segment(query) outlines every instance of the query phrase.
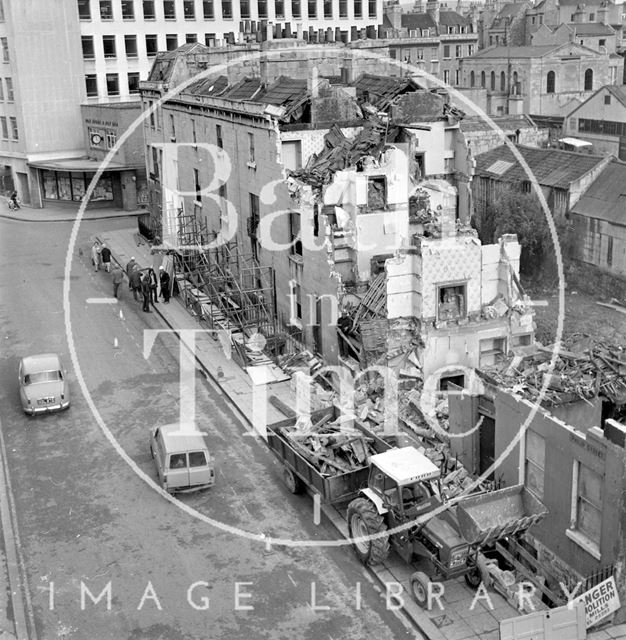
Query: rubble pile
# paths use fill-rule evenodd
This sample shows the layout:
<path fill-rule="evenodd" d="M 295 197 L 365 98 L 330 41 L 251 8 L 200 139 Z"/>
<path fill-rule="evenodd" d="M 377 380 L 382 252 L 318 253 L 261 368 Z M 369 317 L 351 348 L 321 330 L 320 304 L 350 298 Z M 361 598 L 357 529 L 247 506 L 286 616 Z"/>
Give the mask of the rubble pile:
<path fill-rule="evenodd" d="M 588 400 L 602 393 L 618 405 L 626 404 L 626 354 L 622 347 L 597 343 L 580 353 L 576 353 L 560 348 L 552 372 L 549 367 L 554 347 L 539 347 L 535 353 L 516 358 L 498 367 L 493 367 L 485 370 L 486 376 L 496 383 L 530 399 L 537 400 L 543 385 L 547 385 L 543 403 L 556 405 L 581 399 Z"/>
<path fill-rule="evenodd" d="M 282 429 L 282 433 L 290 442 L 294 449 L 318 469 L 321 474 L 330 476 L 348 472 L 367 466 L 369 457 L 377 453 L 373 445 L 373 439 L 368 437 L 361 431 L 351 426 L 353 422 L 340 419 L 332 420 L 332 416 L 328 415 L 315 424 L 311 424 L 307 419 L 299 419 L 294 427 L 286 427 Z"/>

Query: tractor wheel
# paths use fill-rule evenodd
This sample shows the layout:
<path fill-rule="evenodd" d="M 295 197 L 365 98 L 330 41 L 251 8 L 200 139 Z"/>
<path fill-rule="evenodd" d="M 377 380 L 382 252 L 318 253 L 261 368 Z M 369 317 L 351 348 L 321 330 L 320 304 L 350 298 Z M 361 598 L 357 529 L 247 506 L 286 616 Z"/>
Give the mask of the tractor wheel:
<path fill-rule="evenodd" d="M 304 488 L 303 484 L 299 477 L 288 468 L 286 466 L 283 471 L 283 477 L 285 484 L 289 491 L 293 494 L 300 494 L 303 492 Z"/>
<path fill-rule="evenodd" d="M 421 608 L 426 608 L 428 604 L 428 587 L 430 580 L 428 576 L 423 572 L 418 571 L 412 574 L 410 579 L 411 591 L 416 602 Z"/>
<path fill-rule="evenodd" d="M 375 507 L 369 500 L 362 498 L 357 498 L 350 503 L 347 512 L 350 536 L 352 540 L 352 544 L 356 554 L 365 565 L 374 565 L 379 564 L 387 558 L 389 551 L 389 540 L 387 535 L 357 541 L 353 538 L 366 538 L 386 531 L 387 527 L 383 517 L 377 511 Z"/>

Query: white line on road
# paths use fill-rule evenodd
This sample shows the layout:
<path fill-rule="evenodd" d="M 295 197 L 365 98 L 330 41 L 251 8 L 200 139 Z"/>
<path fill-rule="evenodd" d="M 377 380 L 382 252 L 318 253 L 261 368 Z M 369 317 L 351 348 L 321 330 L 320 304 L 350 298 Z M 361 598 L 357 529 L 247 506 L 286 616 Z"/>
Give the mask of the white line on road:
<path fill-rule="evenodd" d="M 87 304 L 118 304 L 118 299 L 114 297 L 103 297 L 101 298 L 87 298 L 86 301 Z"/>
<path fill-rule="evenodd" d="M 320 515 L 320 509 L 321 501 L 320 494 L 314 492 L 313 497 L 313 504 L 314 510 L 313 508 L 314 515 L 313 520 L 315 525 L 319 525 L 321 520 Z"/>
<path fill-rule="evenodd" d="M 531 300 L 530 303 L 531 306 L 538 306 L 545 307 L 549 306 L 549 302 L 546 300 Z"/>

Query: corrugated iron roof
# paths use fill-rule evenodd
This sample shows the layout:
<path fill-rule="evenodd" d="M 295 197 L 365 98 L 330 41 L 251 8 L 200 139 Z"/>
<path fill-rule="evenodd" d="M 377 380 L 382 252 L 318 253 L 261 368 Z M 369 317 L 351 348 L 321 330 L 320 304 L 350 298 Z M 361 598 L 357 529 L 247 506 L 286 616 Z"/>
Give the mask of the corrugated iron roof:
<path fill-rule="evenodd" d="M 255 99 L 257 101 L 269 104 L 288 107 L 294 102 L 298 102 L 307 95 L 307 79 L 290 78 L 286 76 L 281 76 L 276 82 L 271 85 Z"/>
<path fill-rule="evenodd" d="M 357 92 L 357 98 L 364 101 L 364 94 L 366 91 L 369 95 L 368 102 L 379 109 L 385 108 L 391 100 L 408 89 L 418 89 L 417 85 L 409 78 L 401 78 L 389 76 L 380 76 L 369 74 L 362 74 L 353 84 Z"/>
<path fill-rule="evenodd" d="M 572 213 L 603 220 L 616 224 L 626 226 L 626 163 L 615 161 L 608 164 L 575 205 L 572 209 Z"/>
<path fill-rule="evenodd" d="M 235 100 L 247 101 L 252 100 L 259 91 L 261 84 L 260 78 L 256 77 L 247 77 L 242 80 L 227 88 L 220 97 Z"/>
<path fill-rule="evenodd" d="M 185 91 L 195 95 L 210 96 L 216 96 L 223 92 L 228 86 L 228 78 L 225 76 L 220 76 L 216 78 L 204 78 L 189 86 Z"/>
<path fill-rule="evenodd" d="M 541 149 L 515 145 L 529 167 L 532 173 L 540 185 L 564 189 L 568 189 L 571 183 L 579 179 L 586 174 L 605 159 L 601 156 L 591 155 L 552 149 Z M 502 145 L 496 148 L 476 156 L 476 174 L 481 175 L 498 177 L 508 182 L 523 182 L 531 179 L 507 145 Z M 498 174 L 491 170 L 497 161 L 503 161 L 511 163 L 511 167 Z"/>

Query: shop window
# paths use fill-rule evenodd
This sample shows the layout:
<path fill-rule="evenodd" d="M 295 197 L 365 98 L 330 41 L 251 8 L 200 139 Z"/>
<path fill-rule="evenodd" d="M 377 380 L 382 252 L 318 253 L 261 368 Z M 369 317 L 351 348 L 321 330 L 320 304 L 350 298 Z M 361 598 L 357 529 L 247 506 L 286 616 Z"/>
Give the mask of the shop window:
<path fill-rule="evenodd" d="M 12 78 L 8 77 L 6 79 L 5 77 L 6 89 L 6 93 L 7 101 L 9 102 L 13 102 L 14 100 L 14 92 L 13 87 Z"/>
<path fill-rule="evenodd" d="M 546 78 L 546 92 L 549 93 L 555 93 L 555 72 L 553 71 L 549 71 Z"/>
<path fill-rule="evenodd" d="M 146 53 L 148 57 L 155 56 L 158 51 L 158 39 L 156 34 L 147 34 L 145 37 Z"/>
<path fill-rule="evenodd" d="M 156 18 L 155 4 L 154 0 L 143 0 L 143 14 L 144 20 L 155 20 Z"/>
<path fill-rule="evenodd" d="M 466 284 L 456 285 L 440 286 L 438 290 L 438 301 L 437 318 L 442 321 L 458 319 L 466 317 Z"/>
<path fill-rule="evenodd" d="M 138 58 L 137 39 L 137 35 L 124 35 L 125 46 L 125 50 L 127 58 Z"/>
<path fill-rule="evenodd" d="M 83 59 L 95 59 L 95 52 L 94 47 L 93 36 L 82 36 L 81 38 Z"/>
<path fill-rule="evenodd" d="M 205 20 L 211 20 L 215 17 L 213 0 L 203 0 L 203 16 Z"/>
<path fill-rule="evenodd" d="M 354 5 L 353 3 L 354 11 L 354 17 L 359 19 L 363 17 L 363 0 L 354 0 Z"/>
<path fill-rule="evenodd" d="M 178 35 L 176 34 L 166 34 L 166 50 L 169 51 L 173 51 L 178 48 Z"/>
<path fill-rule="evenodd" d="M 101 20 L 113 20 L 112 0 L 100 0 L 100 14 Z"/>
<path fill-rule="evenodd" d="M 119 77 L 117 73 L 112 73 L 106 75 L 107 96 L 119 96 Z"/>
<path fill-rule="evenodd" d="M 531 430 L 527 430 L 525 437 L 525 485 L 538 499 L 543 500 L 544 494 L 545 458 L 545 440 L 542 436 Z"/>
<path fill-rule="evenodd" d="M 78 6 L 78 12 L 80 20 L 91 20 L 90 0 L 77 0 Z"/>
<path fill-rule="evenodd" d="M 185 20 L 195 20 L 195 0 L 183 0 L 183 8 L 184 16 Z"/>
<path fill-rule="evenodd" d="M 169 20 L 176 20 L 175 4 L 174 0 L 163 0 L 163 5 L 164 19 Z"/>
<path fill-rule="evenodd" d="M 575 460 L 573 471 L 573 496 L 570 529 L 581 534 L 598 549 L 601 537 L 602 509 L 602 488 L 603 480 L 601 475 Z"/>
<path fill-rule="evenodd" d="M 367 188 L 367 205 L 370 210 L 377 210 L 384 209 L 387 204 L 387 191 L 386 178 L 383 176 L 374 176 L 372 177 L 368 177 Z"/>
<path fill-rule="evenodd" d="M 0 122 L 2 137 L 3 140 L 8 140 L 9 136 L 8 129 L 8 124 L 7 117 L 5 116 L 0 116 Z"/>
<path fill-rule="evenodd" d="M 116 40 L 115 35 L 104 35 L 102 37 L 104 56 L 106 58 L 116 58 Z"/>
<path fill-rule="evenodd" d="M 301 0 L 292 0 L 291 5 L 292 17 L 296 19 L 298 19 L 302 17 L 301 6 Z"/>
<path fill-rule="evenodd" d="M 86 93 L 87 97 L 98 97 L 97 76 L 94 74 L 86 74 L 85 77 Z"/>
<path fill-rule="evenodd" d="M 308 17 L 311 18 L 317 18 L 317 0 L 308 0 Z"/>
<path fill-rule="evenodd" d="M 134 20 L 135 16 L 134 9 L 134 0 L 121 0 L 122 20 Z"/>

